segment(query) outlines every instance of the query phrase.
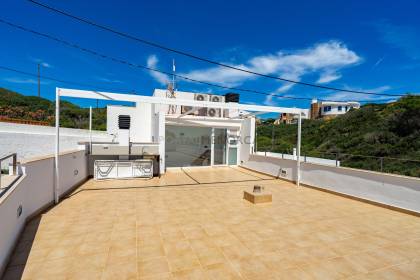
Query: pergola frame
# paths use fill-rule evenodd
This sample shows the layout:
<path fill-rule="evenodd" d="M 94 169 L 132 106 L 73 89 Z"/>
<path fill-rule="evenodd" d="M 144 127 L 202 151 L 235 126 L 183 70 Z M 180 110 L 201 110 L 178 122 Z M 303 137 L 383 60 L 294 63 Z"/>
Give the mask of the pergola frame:
<path fill-rule="evenodd" d="M 299 108 L 294 108 L 245 104 L 235 103 L 229 103 L 205 101 L 191 100 L 171 98 L 150 96 L 129 94 L 124 94 L 104 92 L 61 88 L 56 88 L 56 100 L 55 129 L 56 133 L 55 154 L 55 161 L 54 165 L 55 169 L 55 180 L 54 193 L 55 203 L 59 203 L 59 177 L 60 173 L 59 168 L 59 158 L 60 148 L 59 144 L 60 126 L 60 97 L 66 97 L 90 99 L 127 102 L 145 103 L 167 105 L 190 106 L 193 108 L 207 108 L 230 109 L 245 110 L 243 111 L 257 112 L 249 115 L 249 116 L 266 113 L 286 113 L 298 115 L 298 128 L 297 151 L 297 186 L 300 186 L 300 157 L 301 135 L 301 117 L 303 110 Z M 90 121 L 91 119 L 91 109 L 90 111 Z M 91 120 L 90 122 L 90 130 L 91 128 Z"/>

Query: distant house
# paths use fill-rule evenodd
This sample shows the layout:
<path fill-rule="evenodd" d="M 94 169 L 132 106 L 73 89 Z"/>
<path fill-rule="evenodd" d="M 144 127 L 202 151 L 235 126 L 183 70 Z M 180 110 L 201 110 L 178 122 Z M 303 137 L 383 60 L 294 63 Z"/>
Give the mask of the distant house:
<path fill-rule="evenodd" d="M 346 113 L 352 108 L 356 109 L 360 109 L 360 103 L 351 101 L 347 102 L 320 101 L 313 99 L 311 105 L 310 114 L 310 118 L 313 119 L 323 118 L 327 119 L 336 117 L 337 115 L 341 115 Z"/>
<path fill-rule="evenodd" d="M 284 124 L 293 124 L 297 123 L 297 120 L 298 116 L 294 114 L 285 113 L 281 113 L 278 117 L 274 122 L 275 125 Z M 309 109 L 302 109 L 302 119 L 309 119 L 310 113 L 309 115 L 310 111 Z"/>

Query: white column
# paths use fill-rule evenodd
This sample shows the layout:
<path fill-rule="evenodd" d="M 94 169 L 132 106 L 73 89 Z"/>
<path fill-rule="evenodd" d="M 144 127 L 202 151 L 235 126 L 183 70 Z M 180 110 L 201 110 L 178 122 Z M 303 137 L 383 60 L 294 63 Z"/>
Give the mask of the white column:
<path fill-rule="evenodd" d="M 165 172 L 166 167 L 165 152 L 166 139 L 165 130 L 166 123 L 165 120 L 165 112 L 160 110 L 162 105 L 158 105 L 159 110 L 158 115 L 158 139 L 159 145 L 160 165 L 160 173 L 162 176 Z"/>
<path fill-rule="evenodd" d="M 215 142 L 214 136 L 215 138 L 214 128 L 212 128 L 211 131 L 211 144 L 210 142 L 211 146 L 211 164 L 209 165 L 213 166 L 214 164 L 214 140 Z"/>
<path fill-rule="evenodd" d="M 250 139 L 250 154 L 254 154 L 255 150 L 256 137 L 255 138 L 256 124 L 256 117 L 254 116 L 250 118 L 250 133 L 249 131 Z"/>
<path fill-rule="evenodd" d="M 54 198 L 56 205 L 59 201 L 59 151 L 60 153 L 59 146 L 59 135 L 60 115 L 60 89 L 56 88 L 56 101 L 55 122 L 55 130 L 56 134 L 55 139 L 55 159 L 54 163 L 55 175 L 54 194 Z"/>
<path fill-rule="evenodd" d="M 301 113 L 299 113 L 298 118 L 298 126 L 297 149 L 297 178 L 296 183 L 298 188 L 300 185 L 301 176 L 300 165 L 301 146 Z"/>
<path fill-rule="evenodd" d="M 89 153 L 92 153 L 92 106 L 90 106 L 89 109 L 89 142 L 90 140 L 89 145 Z"/>

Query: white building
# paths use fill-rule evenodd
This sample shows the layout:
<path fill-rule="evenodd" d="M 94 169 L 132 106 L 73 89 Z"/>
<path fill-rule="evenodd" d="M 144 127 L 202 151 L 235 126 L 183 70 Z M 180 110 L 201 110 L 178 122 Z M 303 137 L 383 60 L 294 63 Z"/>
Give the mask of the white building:
<path fill-rule="evenodd" d="M 359 109 L 360 107 L 360 103 L 351 101 L 347 102 L 322 101 L 319 101 L 315 99 L 313 101 L 312 99 L 311 110 L 311 117 L 312 119 L 321 118 L 329 118 L 333 117 L 347 113 L 350 109 L 354 108 L 355 109 Z"/>
<path fill-rule="evenodd" d="M 275 125 L 284 124 L 295 124 L 298 122 L 298 118 L 297 115 L 288 113 L 280 113 L 278 117 L 274 122 Z M 304 119 L 309 119 L 310 117 L 310 109 L 302 109 L 301 118 Z"/>
<path fill-rule="evenodd" d="M 107 107 L 107 131 L 119 144 L 146 147 L 155 146 L 154 153 L 160 159 L 160 173 L 169 167 L 232 165 L 238 165 L 241 148 L 245 154 L 250 154 L 251 142 L 253 146 L 255 123 L 255 118 L 246 118 L 247 112 L 237 109 L 226 109 L 207 107 L 197 107 L 185 105 L 165 105 L 137 102 L 135 107 L 111 105 Z M 177 91 L 171 96 L 170 90 L 156 89 L 152 96 L 158 98 L 172 98 L 179 100 L 210 102 L 220 104 L 225 104 L 225 96 Z M 130 118 L 130 124 L 129 129 L 119 129 L 119 120 L 121 116 Z M 251 138 L 240 142 L 240 135 Z M 131 152 L 131 158 L 142 155 Z"/>

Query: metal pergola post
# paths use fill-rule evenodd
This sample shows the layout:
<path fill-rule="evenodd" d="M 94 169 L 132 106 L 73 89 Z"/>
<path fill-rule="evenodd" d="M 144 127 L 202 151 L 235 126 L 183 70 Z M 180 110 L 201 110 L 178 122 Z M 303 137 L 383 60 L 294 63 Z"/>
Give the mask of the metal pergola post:
<path fill-rule="evenodd" d="M 92 151 L 92 106 L 90 106 L 89 109 L 89 153 L 93 152 Z"/>
<path fill-rule="evenodd" d="M 60 89 L 56 87 L 56 101 L 55 122 L 55 130 L 56 134 L 55 141 L 55 158 L 54 165 L 55 173 L 54 196 L 54 200 L 56 204 L 59 202 L 59 150 L 59 136 L 60 116 Z"/>
<path fill-rule="evenodd" d="M 297 149 L 297 178 L 296 183 L 298 188 L 300 185 L 301 176 L 300 167 L 300 163 L 301 145 L 301 113 L 299 113 L 298 116 L 298 126 Z"/>

